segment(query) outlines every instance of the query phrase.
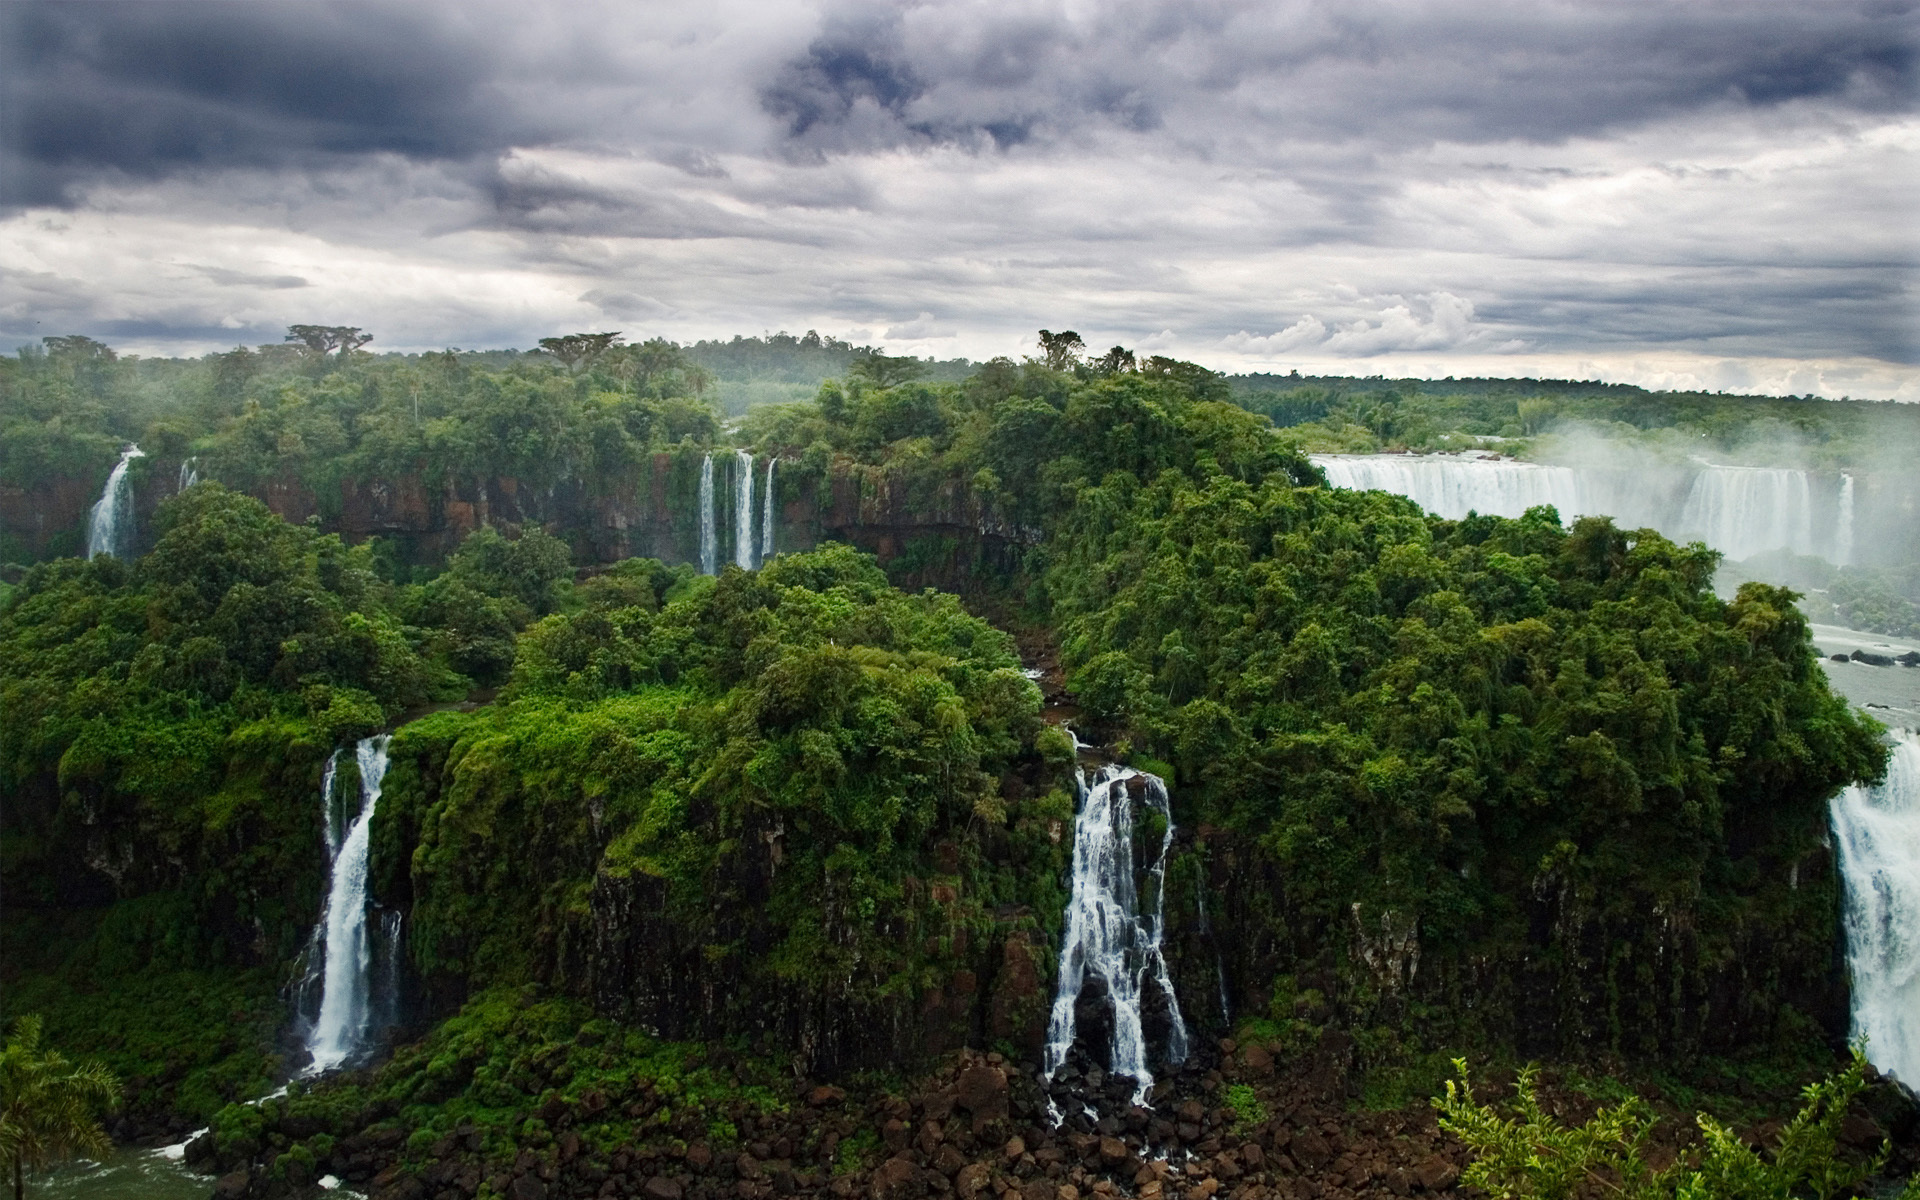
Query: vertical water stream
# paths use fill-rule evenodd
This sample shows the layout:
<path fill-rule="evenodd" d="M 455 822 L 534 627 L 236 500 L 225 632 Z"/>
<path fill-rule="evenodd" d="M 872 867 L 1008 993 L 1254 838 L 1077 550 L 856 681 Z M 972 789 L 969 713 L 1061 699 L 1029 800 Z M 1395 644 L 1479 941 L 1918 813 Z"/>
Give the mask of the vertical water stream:
<path fill-rule="evenodd" d="M 1851 474 L 1843 474 L 1838 498 L 1833 558 L 1834 565 L 1845 566 L 1853 565 L 1854 535 L 1855 480 Z"/>
<path fill-rule="evenodd" d="M 1071 892 L 1044 1057 L 1043 1077 L 1050 1081 L 1067 1059 L 1076 1039 L 1077 1005 L 1089 974 L 1103 980 L 1112 1004 L 1113 1022 L 1108 1073 L 1133 1078 L 1135 1103 L 1145 1104 L 1153 1084 L 1142 1017 L 1142 998 L 1148 978 L 1164 993 L 1171 1020 L 1164 1060 L 1177 1065 L 1188 1056 L 1188 1036 L 1162 950 L 1165 870 L 1174 831 L 1165 784 L 1157 776 L 1110 764 L 1097 768 L 1090 780 L 1082 770 L 1075 775 L 1079 804 L 1075 821 Z M 1150 903 L 1141 905 L 1134 863 L 1135 791 L 1164 823 L 1158 850 L 1144 877 Z"/>
<path fill-rule="evenodd" d="M 375 1007 L 370 985 L 372 950 L 368 930 L 368 872 L 370 853 L 370 822 L 379 800 L 388 763 L 389 735 L 380 735 L 360 740 L 355 751 L 360 779 L 361 804 L 332 855 L 328 895 L 315 935 L 323 960 L 321 1002 L 306 1043 L 312 1058 L 309 1074 L 335 1069 L 363 1048 Z M 335 828 L 332 813 L 333 759 L 325 776 L 330 846 Z"/>
<path fill-rule="evenodd" d="M 1852 1033 L 1868 1039 L 1866 1054 L 1875 1065 L 1911 1088 L 1920 1085 L 1920 736 L 1908 730 L 1899 735 L 1884 784 L 1875 788 L 1848 787 L 1832 801 L 1831 815 L 1845 895 L 1844 919 L 1852 990 Z"/>
<path fill-rule="evenodd" d="M 129 444 L 122 452 L 119 460 L 108 476 L 101 495 L 89 514 L 87 538 L 87 558 L 103 553 L 116 558 L 126 558 L 131 548 L 134 520 L 132 491 L 128 476 L 129 465 L 132 459 L 145 456 L 137 444 Z"/>
<path fill-rule="evenodd" d="M 711 453 L 704 458 L 700 477 L 698 499 L 700 511 L 699 539 L 700 569 L 702 574 L 713 575 L 718 574 L 718 556 L 713 469 L 713 459 Z"/>
<path fill-rule="evenodd" d="M 742 570 L 752 570 L 755 565 L 755 544 L 753 534 L 754 507 L 753 500 L 754 489 L 753 456 L 748 450 L 736 450 L 737 476 L 735 483 L 735 546 L 734 561 Z"/>
<path fill-rule="evenodd" d="M 760 553 L 762 563 L 774 556 L 776 547 L 775 538 L 775 467 L 778 457 L 770 455 L 767 465 L 764 489 L 761 546 Z"/>

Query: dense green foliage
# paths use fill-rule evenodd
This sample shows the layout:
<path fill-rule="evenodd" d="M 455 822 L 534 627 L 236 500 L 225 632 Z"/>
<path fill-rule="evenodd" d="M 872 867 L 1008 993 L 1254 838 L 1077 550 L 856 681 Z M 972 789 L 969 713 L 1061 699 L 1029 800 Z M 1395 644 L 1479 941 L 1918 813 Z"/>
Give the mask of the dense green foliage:
<path fill-rule="evenodd" d="M 1503 1200 L 1563 1200 L 1598 1189 L 1632 1200 L 1823 1200 L 1852 1193 L 1878 1170 L 1884 1158 L 1850 1153 L 1840 1143 L 1840 1130 L 1851 1104 L 1865 1089 L 1866 1060 L 1857 1048 L 1848 1067 L 1805 1088 L 1803 1107 L 1764 1144 L 1750 1147 L 1731 1129 L 1703 1113 L 1696 1116 L 1703 1143 L 1696 1162 L 1678 1161 L 1658 1170 L 1649 1161 L 1649 1138 L 1655 1119 L 1645 1103 L 1632 1096 L 1575 1127 L 1561 1124 L 1542 1105 L 1531 1068 L 1520 1071 L 1510 1117 L 1476 1098 L 1462 1061 L 1455 1063 L 1461 1079 L 1447 1082 L 1445 1094 L 1434 1101 L 1444 1129 L 1460 1138 L 1476 1156 L 1461 1181 Z M 1908 1200 L 1920 1195 L 1920 1177 L 1914 1177 L 1901 1194 Z"/>
<path fill-rule="evenodd" d="M 699 946 L 707 968 L 740 978 L 742 1008 L 775 991 L 834 986 L 867 996 L 913 995 L 953 970 L 967 936 L 988 934 L 994 905 L 1054 898 L 1052 880 L 1023 878 L 1017 861 L 985 869 L 979 839 L 1030 814 L 1001 795 L 999 775 L 1029 750 L 1039 726 L 1037 690 L 1019 674 L 1009 638 L 962 611 L 952 596 L 899 594 L 869 560 L 839 546 L 708 580 L 637 561 L 595 581 L 584 609 L 537 623 L 523 638 L 512 681 L 499 703 L 472 714 L 445 713 L 405 726 L 394 741 L 385 805 L 376 821 L 384 879 L 413 898 L 411 952 L 422 972 L 482 986 L 538 980 L 585 987 L 601 894 L 628 881 L 658 881 L 658 915 L 674 937 Z"/>

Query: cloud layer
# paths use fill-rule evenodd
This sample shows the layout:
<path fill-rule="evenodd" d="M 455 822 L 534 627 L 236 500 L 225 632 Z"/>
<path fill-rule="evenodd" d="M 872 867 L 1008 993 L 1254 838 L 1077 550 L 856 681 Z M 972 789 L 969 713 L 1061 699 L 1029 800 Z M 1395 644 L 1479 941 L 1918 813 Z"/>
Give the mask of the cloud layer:
<path fill-rule="evenodd" d="M 162 354 L 273 338 L 293 320 L 359 323 L 390 347 L 520 344 L 562 329 L 613 327 L 685 338 L 774 328 L 873 331 L 893 352 L 1018 354 L 1037 326 L 1079 328 L 1091 343 L 1148 344 L 1224 368 L 1562 374 L 1920 397 L 1920 305 L 1916 305 L 1916 7 L 1911 3 L 1169 3 L 756 5 L 222 4 L 145 2 L 14 4 L 0 16 L 0 345 L 75 330 Z"/>

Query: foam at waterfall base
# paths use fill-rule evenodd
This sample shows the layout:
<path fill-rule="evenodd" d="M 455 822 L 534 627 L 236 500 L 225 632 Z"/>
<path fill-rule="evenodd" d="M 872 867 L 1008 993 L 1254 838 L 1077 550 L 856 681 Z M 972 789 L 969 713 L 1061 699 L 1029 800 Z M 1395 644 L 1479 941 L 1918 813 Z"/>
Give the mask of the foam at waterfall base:
<path fill-rule="evenodd" d="M 1832 825 L 1845 894 L 1845 925 L 1852 1004 L 1853 1037 L 1866 1039 L 1866 1054 L 1877 1067 L 1909 1087 L 1920 1086 L 1920 736 L 1908 730 L 1898 735 L 1884 783 L 1877 787 L 1848 787 L 1831 804 Z"/>

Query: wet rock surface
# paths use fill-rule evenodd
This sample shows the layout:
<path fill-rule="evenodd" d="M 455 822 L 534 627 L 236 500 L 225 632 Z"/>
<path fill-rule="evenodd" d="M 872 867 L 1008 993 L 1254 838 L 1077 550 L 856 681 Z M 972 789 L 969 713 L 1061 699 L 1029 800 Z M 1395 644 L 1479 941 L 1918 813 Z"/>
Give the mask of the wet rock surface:
<path fill-rule="evenodd" d="M 218 1150 L 209 1137 L 194 1140 L 188 1162 L 218 1179 L 209 1185 L 220 1200 L 268 1200 L 326 1195 L 311 1180 L 329 1174 L 374 1200 L 582 1200 L 623 1196 L 647 1200 L 772 1200 L 777 1197 L 862 1200 L 1351 1200 L 1455 1196 L 1468 1157 L 1424 1101 L 1391 1112 L 1355 1111 L 1350 1049 L 1335 1035 L 1307 1053 L 1288 1054 L 1280 1045 L 1213 1043 L 1158 1078 L 1150 1107 L 1131 1104 L 1132 1080 L 1112 1077 L 1078 1055 L 1051 1084 L 1038 1078 L 1037 1065 L 962 1050 L 900 1094 L 798 1080 L 778 1113 L 737 1112 L 738 1142 L 718 1146 L 690 1127 L 686 1141 L 651 1126 L 609 1152 L 590 1145 L 576 1127 L 601 1118 L 609 1103 L 637 1121 L 656 1101 L 647 1095 L 550 1102 L 539 1114 L 552 1133 L 508 1157 L 487 1154 L 481 1131 L 463 1124 L 422 1151 L 392 1116 L 339 1138 L 303 1179 L 267 1147 L 286 1142 L 285 1133 L 270 1127 L 262 1142 Z M 1920 1166 L 1912 1104 L 1884 1087 L 1848 1119 L 1843 1139 L 1864 1147 L 1892 1135 L 1895 1171 Z M 1691 1114 L 1673 1113 L 1649 1157 L 1666 1163 L 1690 1151 Z M 1576 1122 L 1592 1113 L 1583 1097 L 1548 1090 L 1549 1101 Z M 1777 1121 L 1742 1131 L 1751 1140 L 1765 1140 Z M 1487 1096 L 1504 1092 L 1505 1077 L 1480 1081 Z M 1229 1090 L 1242 1088 L 1240 1112 L 1226 1103 Z"/>

